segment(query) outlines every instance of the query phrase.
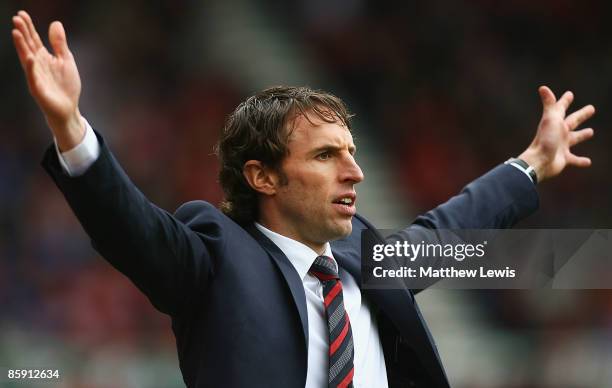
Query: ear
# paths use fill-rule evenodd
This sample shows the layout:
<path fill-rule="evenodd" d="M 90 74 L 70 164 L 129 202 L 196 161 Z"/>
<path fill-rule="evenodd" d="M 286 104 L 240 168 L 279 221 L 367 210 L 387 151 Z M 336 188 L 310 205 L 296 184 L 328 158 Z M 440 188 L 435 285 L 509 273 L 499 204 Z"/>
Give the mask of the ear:
<path fill-rule="evenodd" d="M 277 174 L 271 169 L 264 166 L 262 162 L 257 160 L 248 160 L 243 167 L 243 175 L 250 186 L 257 192 L 268 195 L 274 195 L 276 192 L 279 180 Z"/>

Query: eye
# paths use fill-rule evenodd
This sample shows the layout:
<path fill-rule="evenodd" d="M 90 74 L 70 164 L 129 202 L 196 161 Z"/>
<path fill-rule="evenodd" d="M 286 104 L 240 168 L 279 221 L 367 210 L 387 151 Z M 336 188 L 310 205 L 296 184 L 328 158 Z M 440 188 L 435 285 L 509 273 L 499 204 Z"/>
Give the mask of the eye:
<path fill-rule="evenodd" d="M 328 150 L 317 155 L 317 159 L 322 160 L 326 160 L 330 159 L 332 155 L 331 154 Z"/>

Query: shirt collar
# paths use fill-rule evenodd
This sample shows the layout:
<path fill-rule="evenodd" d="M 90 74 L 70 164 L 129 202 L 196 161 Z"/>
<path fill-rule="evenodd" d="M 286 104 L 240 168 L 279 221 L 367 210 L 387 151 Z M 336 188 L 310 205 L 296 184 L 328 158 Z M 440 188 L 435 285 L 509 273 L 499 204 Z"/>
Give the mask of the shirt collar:
<path fill-rule="evenodd" d="M 310 268 L 319 254 L 304 244 L 300 242 L 287 237 L 270 230 L 256 222 L 255 225 L 259 231 L 260 231 L 274 243 L 284 253 L 298 273 L 298 274 L 303 281 Z M 325 242 L 324 251 L 323 255 L 333 258 L 333 256 L 329 242 Z"/>

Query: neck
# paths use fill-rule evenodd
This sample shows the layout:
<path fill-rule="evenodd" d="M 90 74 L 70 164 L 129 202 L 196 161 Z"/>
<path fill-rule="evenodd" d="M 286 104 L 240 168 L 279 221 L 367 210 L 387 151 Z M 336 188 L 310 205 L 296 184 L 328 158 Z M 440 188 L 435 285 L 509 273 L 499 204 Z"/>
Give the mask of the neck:
<path fill-rule="evenodd" d="M 325 254 L 325 249 L 326 243 L 320 243 L 309 241 L 296 234 L 291 232 L 291 231 L 273 224 L 274 223 L 269 223 L 264 220 L 258 220 L 257 222 L 261 225 L 273 232 L 301 243 L 305 245 L 311 249 L 319 255 Z"/>

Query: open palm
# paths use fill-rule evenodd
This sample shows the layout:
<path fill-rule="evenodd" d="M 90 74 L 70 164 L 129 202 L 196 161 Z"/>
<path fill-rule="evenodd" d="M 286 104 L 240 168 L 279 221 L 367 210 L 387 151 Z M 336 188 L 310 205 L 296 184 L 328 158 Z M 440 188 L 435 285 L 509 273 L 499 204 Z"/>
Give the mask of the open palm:
<path fill-rule="evenodd" d="M 576 155 L 571 151 L 572 147 L 592 137 L 594 133 L 593 128 L 576 129 L 595 113 L 595 109 L 592 105 L 588 105 L 568 115 L 567 111 L 573 100 L 574 96 L 572 92 L 565 92 L 558 100 L 552 91 L 546 86 L 539 87 L 539 92 L 543 107 L 542 117 L 535 136 L 531 144 L 525 152 L 519 157 L 535 168 L 540 181 L 558 175 L 568 166 L 587 167 L 591 165 L 590 158 Z"/>
<path fill-rule="evenodd" d="M 81 88 L 81 82 L 75 61 L 67 45 L 65 32 L 61 23 L 56 21 L 49 26 L 49 40 L 53 50 L 53 54 L 49 52 L 43 44 L 37 32 L 29 15 L 24 11 L 20 11 L 13 19 L 14 28 L 12 32 L 14 42 L 20 61 L 25 73 L 30 92 L 42 110 L 51 126 L 58 125 L 65 125 L 78 110 L 78 104 Z"/>

